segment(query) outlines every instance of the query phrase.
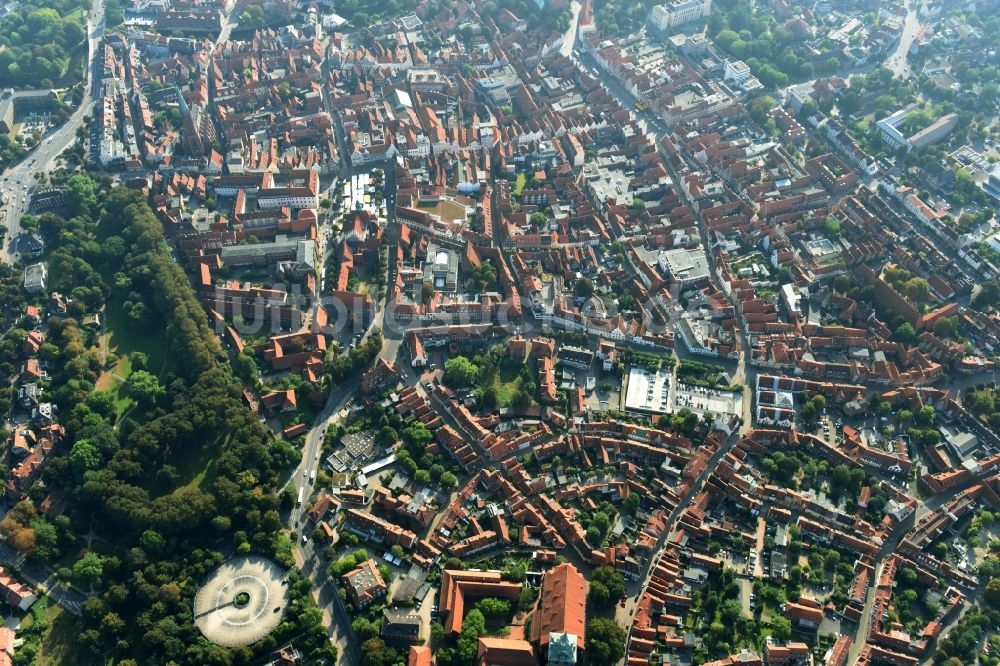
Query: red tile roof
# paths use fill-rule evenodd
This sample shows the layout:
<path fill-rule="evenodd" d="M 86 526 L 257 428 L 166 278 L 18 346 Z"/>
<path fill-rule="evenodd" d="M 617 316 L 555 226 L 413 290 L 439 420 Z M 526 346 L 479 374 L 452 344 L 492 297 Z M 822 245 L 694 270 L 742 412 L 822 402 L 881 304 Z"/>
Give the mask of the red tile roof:
<path fill-rule="evenodd" d="M 574 634 L 577 638 L 578 648 L 584 647 L 587 581 L 572 564 L 564 563 L 548 571 L 543 580 L 539 605 L 531 624 L 531 641 L 546 646 L 551 632 Z"/>

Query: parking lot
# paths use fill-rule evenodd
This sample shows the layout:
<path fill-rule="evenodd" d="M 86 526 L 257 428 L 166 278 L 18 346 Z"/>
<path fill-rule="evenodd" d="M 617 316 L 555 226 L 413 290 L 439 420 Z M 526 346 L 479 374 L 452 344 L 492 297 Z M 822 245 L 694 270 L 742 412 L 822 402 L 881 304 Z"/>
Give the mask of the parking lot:
<path fill-rule="evenodd" d="M 742 407 L 742 394 L 734 392 L 712 389 L 678 383 L 675 393 L 674 408 L 679 409 L 685 407 L 692 411 L 700 414 L 711 413 L 716 416 L 725 415 L 740 415 Z"/>
<path fill-rule="evenodd" d="M 659 413 L 669 412 L 672 399 L 671 395 L 674 384 L 673 379 L 669 370 L 660 370 L 654 373 L 643 368 L 632 366 L 629 371 L 625 402 L 625 409 L 630 410 L 649 411 Z"/>
<path fill-rule="evenodd" d="M 365 432 L 345 434 L 341 439 L 341 444 L 326 460 L 327 467 L 335 472 L 344 472 L 357 467 L 375 457 L 374 431 L 365 431 Z"/>
<path fill-rule="evenodd" d="M 88 151 L 89 159 L 95 163 L 99 161 L 100 153 L 101 132 L 97 123 L 93 122 L 88 129 Z"/>
<path fill-rule="evenodd" d="M 45 134 L 53 125 L 50 113 L 38 112 L 29 112 L 22 120 L 18 132 L 18 136 L 22 138 L 28 138 L 36 135 L 40 136 Z"/>

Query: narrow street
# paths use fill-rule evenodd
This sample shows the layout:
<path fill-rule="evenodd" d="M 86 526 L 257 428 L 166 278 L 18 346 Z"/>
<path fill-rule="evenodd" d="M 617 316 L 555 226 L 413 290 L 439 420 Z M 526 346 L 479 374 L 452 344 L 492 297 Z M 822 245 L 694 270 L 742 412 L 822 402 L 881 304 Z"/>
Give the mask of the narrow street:
<path fill-rule="evenodd" d="M 854 664 L 867 638 L 872 617 L 872 609 L 875 598 L 875 591 L 879 575 L 886 561 L 896 550 L 903 538 L 925 517 L 942 506 L 968 488 L 974 483 L 966 483 L 953 488 L 947 493 L 929 498 L 923 502 L 919 502 L 912 518 L 898 525 L 884 541 L 874 564 L 874 575 L 868 589 L 860 623 L 854 635 L 854 641 L 849 652 L 847 664 Z"/>
<path fill-rule="evenodd" d="M 5 565 L 17 571 L 18 576 L 24 581 L 43 592 L 54 602 L 75 615 L 79 615 L 81 606 L 86 599 L 83 595 L 67 587 L 58 581 L 56 573 L 46 566 L 28 561 L 23 554 L 15 551 L 7 545 L 0 545 L 0 563 Z"/>
<path fill-rule="evenodd" d="M 663 548 L 683 510 L 687 508 L 693 498 L 696 497 L 723 457 L 729 453 L 740 439 L 740 433 L 737 429 L 711 457 L 706 467 L 697 478 L 689 491 L 683 496 L 668 516 L 662 531 L 653 550 L 653 554 L 647 561 L 639 577 L 642 581 L 637 593 L 639 596 L 649 583 L 651 571 L 655 568 L 663 552 Z M 636 608 L 634 607 L 630 610 L 627 627 L 630 634 Z"/>
<path fill-rule="evenodd" d="M 723 457 L 728 454 L 739 440 L 743 431 L 749 428 L 752 421 L 750 387 L 755 379 L 755 370 L 746 363 L 746 354 L 742 350 L 734 376 L 744 380 L 743 428 L 736 429 L 726 442 L 711 458 L 708 464 L 687 493 L 670 513 L 654 550 L 654 554 L 647 562 L 639 578 L 642 582 L 638 594 L 648 585 L 650 574 L 661 556 L 663 547 L 681 513 L 698 493 Z M 597 71 L 601 82 L 624 107 L 632 107 L 637 100 L 624 86 L 601 68 L 589 53 L 581 52 L 578 57 L 582 65 L 588 66 Z M 673 172 L 669 161 L 656 141 L 657 137 L 668 133 L 665 125 L 650 111 L 639 113 L 640 121 L 663 158 L 673 182 L 678 183 L 677 174 Z M 698 224 L 709 267 L 714 280 L 719 284 L 716 265 L 710 249 L 706 246 L 707 236 L 700 217 L 693 209 L 687 197 L 681 192 L 685 205 Z M 741 327 L 739 333 L 743 350 L 748 349 L 749 342 Z M 628 612 L 628 626 L 630 631 L 636 608 L 632 605 Z"/>
<path fill-rule="evenodd" d="M 756 370 L 747 361 L 747 351 L 751 346 L 744 327 L 737 328 L 740 339 L 740 354 L 736 369 L 732 376 L 734 382 L 744 383 L 744 390 L 742 406 L 742 431 L 750 430 L 752 422 L 752 387 L 756 381 Z M 597 62 L 587 51 L 581 51 L 577 59 L 581 65 L 592 68 L 598 72 L 599 80 L 624 107 L 631 108 L 638 100 L 628 89 L 607 72 L 599 67 Z M 679 182 L 678 174 L 673 169 L 671 161 L 657 141 L 658 137 L 668 135 L 668 128 L 649 110 L 636 113 L 648 136 L 655 146 L 670 177 L 675 184 Z M 692 218 L 696 221 L 712 279 L 717 285 L 721 284 L 714 256 L 709 245 L 709 237 L 701 217 L 693 207 L 687 195 L 679 188 L 675 188 Z M 731 306 L 735 304 L 727 293 Z"/>

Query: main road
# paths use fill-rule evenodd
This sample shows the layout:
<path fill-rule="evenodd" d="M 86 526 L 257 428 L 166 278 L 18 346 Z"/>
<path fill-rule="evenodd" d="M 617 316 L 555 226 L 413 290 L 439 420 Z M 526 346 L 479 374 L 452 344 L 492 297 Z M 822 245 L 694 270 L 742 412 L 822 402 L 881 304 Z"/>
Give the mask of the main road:
<path fill-rule="evenodd" d="M 290 526 L 300 534 L 295 551 L 297 562 L 305 574 L 313 582 L 319 606 L 329 620 L 331 640 L 337 647 L 346 663 L 355 664 L 360 663 L 360 652 L 357 639 L 350 627 L 351 620 L 337 592 L 336 581 L 330 578 L 323 561 L 307 530 L 307 512 L 310 504 L 309 500 L 316 487 L 316 477 L 322 463 L 323 445 L 327 428 L 336 422 L 341 411 L 348 407 L 359 391 L 360 377 L 355 377 L 331 389 L 325 406 L 306 436 L 300 462 L 287 484 L 303 496 L 303 501 L 291 510 Z M 394 321 L 385 322 L 391 291 L 387 289 L 384 301 L 379 303 L 373 323 L 365 332 L 359 344 L 364 344 L 376 328 L 382 332 L 383 342 L 378 358 L 395 363 L 402 341 L 403 331 Z M 387 198 L 387 225 L 385 237 L 387 245 L 394 246 L 398 231 L 395 213 L 395 181 L 394 164 L 385 165 L 386 178 L 384 190 Z M 394 262 L 389 261 L 389 285 L 394 279 Z M 404 367 L 404 374 L 410 370 Z"/>
<path fill-rule="evenodd" d="M 910 70 L 908 62 L 908 52 L 919 29 L 918 9 L 914 0 L 908 0 L 905 5 L 906 12 L 901 33 L 895 49 L 886 60 L 884 65 L 893 72 L 894 77 L 906 77 Z"/>
<path fill-rule="evenodd" d="M 99 98 L 101 77 L 98 70 L 101 61 L 96 57 L 104 34 L 104 0 L 95 0 L 88 17 L 88 52 L 86 68 L 86 93 L 79 106 L 61 126 L 49 132 L 33 150 L 29 152 L 21 162 L 6 172 L 0 185 L 5 203 L 0 208 L 0 224 L 7 226 L 8 232 L 0 243 L 0 261 L 16 261 L 19 257 L 16 238 L 21 233 L 20 218 L 27 211 L 30 201 L 30 193 L 35 183 L 36 174 L 50 172 L 57 157 L 76 140 L 77 129 L 82 126 L 95 101 Z"/>

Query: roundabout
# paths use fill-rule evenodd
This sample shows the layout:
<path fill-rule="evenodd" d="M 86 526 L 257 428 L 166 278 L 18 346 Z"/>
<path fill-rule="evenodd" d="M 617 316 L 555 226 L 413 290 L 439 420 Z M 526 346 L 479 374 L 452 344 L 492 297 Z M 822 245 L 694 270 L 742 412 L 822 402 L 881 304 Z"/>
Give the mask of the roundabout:
<path fill-rule="evenodd" d="M 195 624 L 210 641 L 227 648 L 248 645 L 264 637 L 280 623 L 289 600 L 284 571 L 274 560 L 258 555 L 245 555 L 230 558 L 210 573 L 196 594 L 193 607 Z"/>

